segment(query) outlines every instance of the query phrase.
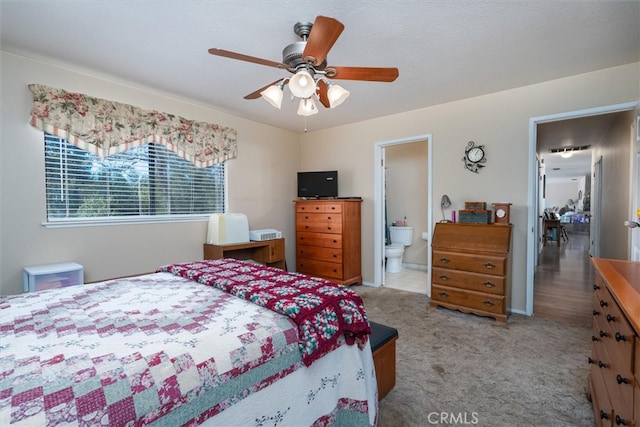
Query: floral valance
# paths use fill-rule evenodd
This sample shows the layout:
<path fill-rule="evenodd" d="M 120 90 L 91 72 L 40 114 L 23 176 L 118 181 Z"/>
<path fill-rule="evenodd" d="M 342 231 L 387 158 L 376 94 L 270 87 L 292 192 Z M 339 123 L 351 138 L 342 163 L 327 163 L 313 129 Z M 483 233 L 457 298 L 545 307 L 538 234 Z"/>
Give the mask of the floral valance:
<path fill-rule="evenodd" d="M 207 167 L 231 158 L 235 158 L 237 154 L 236 130 L 204 122 L 190 120 L 174 115 L 140 108 L 125 104 L 49 87 L 38 84 L 30 84 L 29 88 L 33 95 L 33 106 L 31 114 L 31 125 L 36 128 L 68 140 L 71 144 L 102 157 L 152 142 L 161 144 L 181 157 L 191 162 L 197 167 Z"/>

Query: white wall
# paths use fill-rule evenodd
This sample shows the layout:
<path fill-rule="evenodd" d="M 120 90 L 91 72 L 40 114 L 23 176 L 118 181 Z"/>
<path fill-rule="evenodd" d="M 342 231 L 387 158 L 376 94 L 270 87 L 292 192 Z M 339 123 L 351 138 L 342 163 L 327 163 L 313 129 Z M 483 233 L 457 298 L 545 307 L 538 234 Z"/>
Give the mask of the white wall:
<path fill-rule="evenodd" d="M 317 169 L 333 168 L 348 171 L 351 178 L 340 191 L 344 194 L 355 194 L 363 196 L 362 217 L 363 243 L 363 280 L 373 284 L 374 277 L 373 254 L 373 239 L 374 147 L 377 142 L 428 134 L 433 134 L 433 206 L 439 206 L 441 194 L 449 194 L 456 210 L 463 207 L 465 201 L 512 202 L 511 220 L 514 225 L 512 249 L 513 267 L 510 308 L 524 313 L 526 298 L 526 244 L 529 231 L 527 226 L 528 198 L 528 173 L 531 162 L 528 152 L 529 118 L 601 106 L 640 100 L 640 63 L 632 64 L 467 99 L 317 132 L 311 132 L 302 136 L 302 168 Z M 486 146 L 488 164 L 478 175 L 463 168 L 462 158 L 466 143 L 470 140 Z M 440 220 L 437 208 L 434 212 L 434 221 Z"/>
<path fill-rule="evenodd" d="M 32 99 L 28 83 L 38 83 L 150 109 L 176 114 L 190 119 L 210 122 L 238 129 L 238 158 L 228 161 L 229 211 L 247 213 L 251 228 L 275 228 L 285 232 L 288 266 L 294 265 L 294 215 L 292 202 L 296 194 L 296 173 L 299 169 L 299 138 L 297 134 L 253 122 L 177 98 L 171 95 L 108 80 L 96 76 L 2 52 L 0 162 L 0 295 L 22 292 L 22 267 L 29 265 L 67 261 L 74 261 L 84 265 L 86 282 L 151 271 L 166 263 L 202 259 L 202 246 L 206 237 L 207 221 L 98 227 L 46 228 L 41 225 L 46 218 L 44 175 L 43 133 L 28 125 Z"/>
<path fill-rule="evenodd" d="M 575 202 L 577 202 L 580 189 L 580 183 L 577 179 L 573 181 L 566 181 L 562 182 L 558 181 L 554 182 L 547 181 L 545 195 L 545 204 L 547 208 L 557 208 L 557 212 L 568 203 L 569 199 L 571 199 Z M 582 188 L 584 188 L 584 179 L 582 182 Z"/>

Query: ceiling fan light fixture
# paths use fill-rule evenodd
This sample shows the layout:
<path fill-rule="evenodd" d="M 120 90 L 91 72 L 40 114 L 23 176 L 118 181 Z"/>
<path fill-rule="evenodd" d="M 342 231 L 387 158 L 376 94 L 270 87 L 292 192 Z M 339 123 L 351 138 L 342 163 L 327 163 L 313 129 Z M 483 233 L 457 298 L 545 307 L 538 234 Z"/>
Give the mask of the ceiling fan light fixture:
<path fill-rule="evenodd" d="M 270 86 L 266 89 L 260 93 L 263 98 L 273 106 L 280 110 L 283 98 L 283 92 L 281 84 L 277 84 L 279 85 L 274 85 Z"/>
<path fill-rule="evenodd" d="M 299 115 L 306 116 L 310 116 L 318 113 L 318 109 L 315 102 L 310 96 L 309 98 L 300 99 L 299 106 L 297 113 Z"/>
<path fill-rule="evenodd" d="M 289 84 L 289 88 L 294 96 L 300 98 L 306 99 L 313 95 L 316 91 L 316 83 L 314 79 L 310 73 L 305 69 L 301 69 L 290 79 Z"/>
<path fill-rule="evenodd" d="M 350 92 L 339 85 L 331 84 L 327 91 L 327 96 L 329 100 L 330 108 L 335 108 L 341 104 L 347 99 L 350 94 Z"/>

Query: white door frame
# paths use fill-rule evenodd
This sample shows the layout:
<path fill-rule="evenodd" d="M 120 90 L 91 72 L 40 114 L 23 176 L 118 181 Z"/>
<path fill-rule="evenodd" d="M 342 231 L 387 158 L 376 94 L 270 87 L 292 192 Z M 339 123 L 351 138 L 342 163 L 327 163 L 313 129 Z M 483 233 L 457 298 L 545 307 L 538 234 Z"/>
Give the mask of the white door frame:
<path fill-rule="evenodd" d="M 589 252 L 590 256 L 596 258 L 600 257 L 600 233 L 602 198 L 602 156 L 599 156 L 592 165 L 591 196 L 591 207 L 592 219 L 589 224 L 590 228 L 589 238 L 590 236 Z"/>
<path fill-rule="evenodd" d="M 635 109 L 638 105 L 637 101 L 628 103 L 618 104 L 550 115 L 530 118 L 529 121 L 529 172 L 528 195 L 527 260 L 526 285 L 526 309 L 525 313 L 530 316 L 533 314 L 534 281 L 535 263 L 535 258 L 537 257 L 536 242 L 537 238 L 536 227 L 537 213 L 536 209 L 537 187 L 537 164 L 536 160 L 537 130 L 537 125 L 543 123 L 609 113 L 625 111 Z"/>
<path fill-rule="evenodd" d="M 431 231 L 433 227 L 433 214 L 432 203 L 433 187 L 432 134 L 423 134 L 416 136 L 384 141 L 376 142 L 374 148 L 374 224 L 373 228 L 374 236 L 374 286 L 380 286 L 384 284 L 384 250 L 385 242 L 383 238 L 385 234 L 384 225 L 385 176 L 384 171 L 384 165 L 385 147 L 402 144 L 418 142 L 426 142 L 427 144 L 427 180 L 427 215 L 428 242 L 431 242 Z M 431 290 L 431 251 L 427 251 L 427 295 L 430 296 Z"/>

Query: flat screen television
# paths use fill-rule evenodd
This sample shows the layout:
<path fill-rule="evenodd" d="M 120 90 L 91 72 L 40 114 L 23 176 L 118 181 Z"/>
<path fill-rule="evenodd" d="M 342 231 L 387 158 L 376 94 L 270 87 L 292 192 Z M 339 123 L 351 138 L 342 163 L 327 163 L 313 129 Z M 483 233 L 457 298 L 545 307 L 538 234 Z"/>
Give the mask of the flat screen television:
<path fill-rule="evenodd" d="M 319 198 L 323 197 L 327 198 L 332 197 L 338 197 L 338 171 L 315 171 L 313 172 L 298 172 L 297 177 L 297 196 L 300 198 Z"/>

